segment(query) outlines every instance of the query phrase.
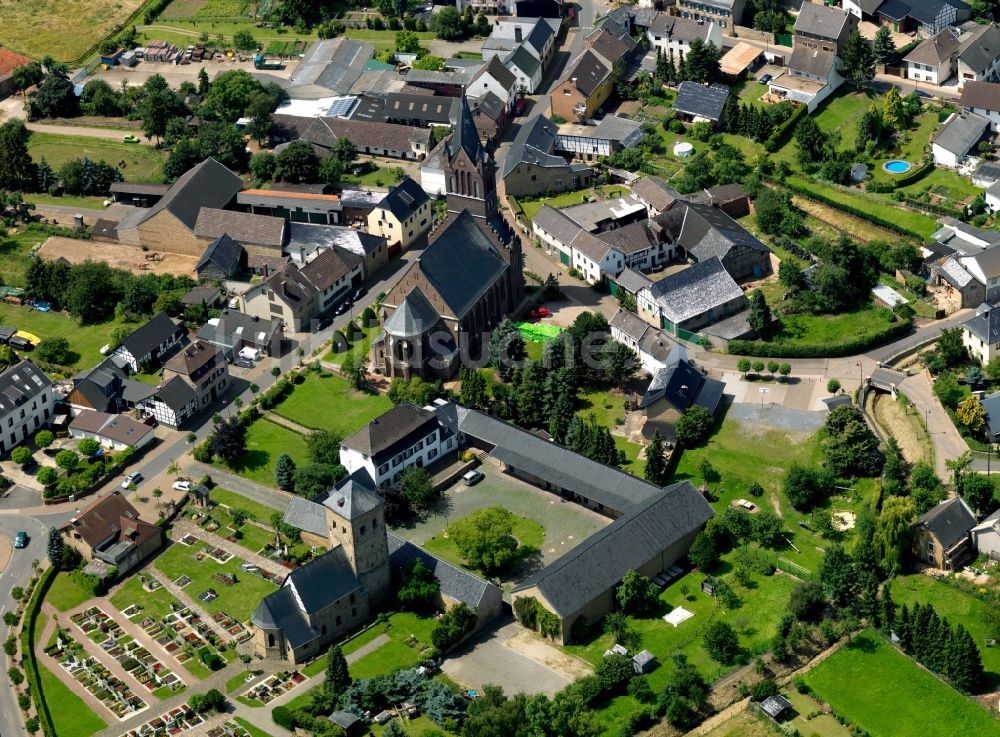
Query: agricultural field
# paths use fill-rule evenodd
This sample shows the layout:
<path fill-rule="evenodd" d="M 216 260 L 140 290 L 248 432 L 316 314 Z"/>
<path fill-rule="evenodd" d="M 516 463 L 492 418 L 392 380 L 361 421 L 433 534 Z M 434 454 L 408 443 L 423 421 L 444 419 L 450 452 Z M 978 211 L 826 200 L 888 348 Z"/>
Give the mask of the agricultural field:
<path fill-rule="evenodd" d="M 1000 728 L 994 718 L 986 711 L 897 651 L 877 635 L 871 632 L 862 634 L 805 675 L 805 680 L 817 698 L 829 704 L 838 715 L 873 737 L 897 737 L 901 735 L 920 735 L 924 737 L 985 737 L 996 734 Z"/>
<path fill-rule="evenodd" d="M 0 2 L 0 45 L 33 58 L 51 55 L 59 61 L 73 61 L 86 52 L 126 19 L 143 4 L 142 0 L 32 0 L 25 0 L 18 2 Z"/>
<path fill-rule="evenodd" d="M 160 17 L 166 20 L 182 18 L 200 17 L 215 18 L 227 18 L 246 17 L 251 9 L 256 8 L 257 3 L 250 0 L 173 0 L 161 14 Z"/>

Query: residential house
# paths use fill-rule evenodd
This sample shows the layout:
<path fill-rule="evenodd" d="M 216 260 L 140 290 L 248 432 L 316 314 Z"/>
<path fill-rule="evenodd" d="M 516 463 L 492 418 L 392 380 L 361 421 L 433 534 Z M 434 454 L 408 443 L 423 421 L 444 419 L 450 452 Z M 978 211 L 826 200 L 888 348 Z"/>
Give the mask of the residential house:
<path fill-rule="evenodd" d="M 324 226 L 299 223 L 292 223 L 290 239 L 286 251 L 300 266 L 306 263 L 315 256 L 317 251 L 330 248 L 339 248 L 354 254 L 362 259 L 362 280 L 366 281 L 375 277 L 388 261 L 389 250 L 384 237 L 354 227 L 338 226 Z M 380 202 L 385 193 L 380 193 Z"/>
<path fill-rule="evenodd" d="M 571 63 L 563 78 L 549 94 L 552 117 L 560 117 L 568 121 L 583 122 L 594 117 L 609 97 L 613 89 L 612 75 L 613 64 L 591 49 L 587 49 Z"/>
<path fill-rule="evenodd" d="M 994 23 L 978 27 L 962 39 L 957 59 L 957 73 L 960 86 L 972 81 L 1000 82 L 1000 26 Z"/>
<path fill-rule="evenodd" d="M 487 93 L 493 93 L 505 103 L 507 112 L 513 109 L 517 98 L 519 85 L 515 76 L 504 64 L 500 56 L 492 55 L 473 77 L 466 91 L 466 95 L 472 98 L 478 98 L 483 96 Z"/>
<path fill-rule="evenodd" d="M 573 641 L 577 621 L 595 622 L 616 608 L 614 589 L 629 570 L 651 577 L 667 570 L 683 559 L 695 536 L 715 512 L 688 480 L 672 485 L 632 507 L 620 517 L 512 589 L 512 600 L 530 597 L 559 618 L 560 630 L 556 640 L 565 643 Z"/>
<path fill-rule="evenodd" d="M 298 266 L 288 262 L 283 269 L 275 272 L 258 284 L 254 285 L 240 296 L 240 312 L 263 319 L 278 319 L 294 332 L 309 331 L 312 320 L 316 319 L 316 288 L 302 275 Z"/>
<path fill-rule="evenodd" d="M 324 193 L 324 187 L 319 185 L 297 185 L 293 190 L 292 185 L 286 185 L 281 189 L 246 189 L 237 194 L 237 205 L 248 212 L 258 215 L 265 215 L 283 218 L 294 223 L 308 223 L 326 225 L 344 224 L 343 206 L 340 195 Z"/>
<path fill-rule="evenodd" d="M 152 395 L 154 387 L 147 383 L 128 378 L 127 364 L 121 356 L 111 355 L 93 368 L 80 371 L 72 377 L 73 387 L 63 400 L 68 406 L 72 417 L 86 410 L 92 410 L 113 414 L 125 411 L 139 405 Z"/>
<path fill-rule="evenodd" d="M 1000 309 L 995 309 L 984 303 L 977 311 L 976 315 L 961 325 L 962 331 L 963 344 L 968 350 L 971 356 L 975 358 L 985 367 L 996 356 L 1000 355 Z"/>
<path fill-rule="evenodd" d="M 163 533 L 161 528 L 142 519 L 135 508 L 117 490 L 95 500 L 60 529 L 65 542 L 79 553 L 87 561 L 98 561 L 108 566 L 114 566 L 119 577 L 132 570 L 161 547 L 163 542 Z"/>
<path fill-rule="evenodd" d="M 994 561 L 1000 560 L 1000 509 L 991 514 L 970 531 L 974 548 L 978 554 L 987 556 Z"/>
<path fill-rule="evenodd" d="M 613 339 L 634 349 L 639 357 L 641 369 L 652 377 L 658 370 L 665 367 L 672 348 L 677 345 L 676 340 L 663 331 L 652 326 L 632 311 L 620 308 L 609 322 Z M 637 272 L 623 272 L 623 276 L 628 273 L 635 274 L 644 279 L 643 283 L 633 285 L 637 292 L 653 283 Z"/>
<path fill-rule="evenodd" d="M 681 17 L 708 22 L 715 22 L 728 35 L 735 35 L 735 27 L 742 24 L 747 0 L 678 0 L 676 6 Z"/>
<path fill-rule="evenodd" d="M 389 377 L 450 377 L 457 369 L 460 352 L 478 356 L 484 335 L 518 309 L 524 297 L 523 259 L 520 238 L 499 212 L 496 190 L 496 163 L 480 142 L 467 101 L 463 100 L 461 119 L 442 152 L 446 180 L 448 217 L 432 232 L 429 244 L 390 291 L 381 306 L 383 331 L 372 347 L 373 363 Z"/>
<path fill-rule="evenodd" d="M 958 168 L 977 158 L 978 154 L 977 146 L 990 129 L 991 124 L 990 120 L 980 115 L 962 110 L 952 115 L 941 130 L 931 137 L 932 153 L 935 164 L 950 168 Z"/>
<path fill-rule="evenodd" d="M 184 326 L 177 323 L 164 312 L 160 312 L 143 325 L 132 332 L 113 350 L 113 355 L 121 357 L 132 372 L 137 372 L 142 368 L 154 367 L 179 344 L 185 333 Z"/>
<path fill-rule="evenodd" d="M 666 181 L 660 177 L 652 176 L 646 176 L 631 185 L 632 192 L 646 207 L 650 217 L 655 217 L 667 210 L 677 201 L 683 199 L 681 195 L 668 185 Z"/>
<path fill-rule="evenodd" d="M 235 279 L 247 269 L 247 251 L 230 237 L 226 232 L 209 243 L 195 267 L 195 271 L 200 281 L 216 282 Z"/>
<path fill-rule="evenodd" d="M 8 96 L 12 94 L 16 91 L 16 86 L 14 80 L 14 71 L 19 68 L 28 64 L 32 63 L 33 60 L 28 57 L 21 55 L 7 49 L 0 47 L 0 99 Z"/>
<path fill-rule="evenodd" d="M 682 415 L 691 407 L 698 406 L 709 412 L 713 417 L 717 416 L 722 406 L 725 386 L 723 382 L 706 377 L 690 360 L 685 346 L 677 344 L 672 346 L 662 368 L 657 369 L 637 407 L 646 413 L 647 419 L 642 432 L 647 438 L 657 431 L 665 442 L 676 443 L 677 439 L 676 425 Z"/>
<path fill-rule="evenodd" d="M 822 48 L 796 45 L 787 63 L 788 71 L 778 75 L 768 82 L 770 94 L 796 103 L 805 104 L 811 113 L 842 84 L 843 79 L 839 73 L 839 58 L 835 52 L 822 50 Z"/>
<path fill-rule="evenodd" d="M 198 257 L 203 254 L 208 241 L 194 233 L 202 208 L 221 209 L 231 204 L 242 187 L 242 179 L 213 158 L 209 158 L 189 170 L 179 178 L 156 204 L 149 208 L 137 208 L 117 223 L 117 237 L 120 242 L 137 246 L 145 246 L 149 249 Z M 215 238 L 223 233 L 216 233 Z"/>
<path fill-rule="evenodd" d="M 772 271 L 769 248 L 729 216 L 722 208 L 704 204 L 681 201 L 655 219 L 662 227 L 667 238 L 679 246 L 680 255 L 685 253 L 698 261 L 705 261 L 717 257 L 734 280 L 758 279 Z"/>
<path fill-rule="evenodd" d="M 973 113 L 989 120 L 992 132 L 1000 132 L 1000 83 L 990 82 L 971 81 L 964 84 L 959 103 L 965 111 Z"/>
<path fill-rule="evenodd" d="M 28 358 L 21 361 L 0 373 L 0 453 L 7 453 L 31 437 L 40 429 L 47 426 L 53 418 L 55 401 L 52 380 Z"/>
<path fill-rule="evenodd" d="M 687 339 L 699 329 L 733 315 L 745 309 L 749 303 L 743 291 L 726 270 L 722 262 L 716 255 L 653 283 L 639 292 L 637 296 L 638 314 L 653 326 L 663 329 L 669 334 Z"/>
<path fill-rule="evenodd" d="M 377 488 L 385 488 L 398 483 L 404 470 L 410 466 L 425 467 L 458 450 L 459 440 L 455 434 L 440 426 L 435 412 L 405 402 L 395 406 L 341 442 L 340 461 L 349 474 L 364 472 L 372 479 Z"/>
<path fill-rule="evenodd" d="M 503 62 L 507 69 L 514 75 L 519 92 L 522 91 L 526 94 L 533 94 L 539 90 L 544 74 L 542 63 L 528 50 L 524 44 L 520 44 L 503 58 Z"/>
<path fill-rule="evenodd" d="M 595 125 L 566 123 L 559 126 L 555 143 L 555 150 L 567 154 L 571 154 L 573 158 L 589 161 L 612 155 L 622 149 L 635 147 L 643 141 L 642 122 L 617 115 L 607 115 Z"/>
<path fill-rule="evenodd" d="M 299 272 L 315 290 L 314 308 L 316 317 L 321 316 L 344 301 L 363 281 L 362 270 L 363 258 L 342 248 L 333 247 L 319 250 L 310 261 L 300 267 Z"/>
<path fill-rule="evenodd" d="M 925 39 L 903 58 L 906 78 L 941 86 L 955 74 L 958 51 L 961 45 L 958 34 L 953 28 L 945 28 L 930 38 Z"/>
<path fill-rule="evenodd" d="M 717 127 L 722 119 L 727 101 L 729 97 L 729 87 L 719 84 L 701 84 L 689 81 L 682 81 L 678 87 L 676 99 L 673 108 L 682 120 L 693 122 L 710 122 L 713 127 Z"/>
<path fill-rule="evenodd" d="M 917 32 L 924 36 L 933 36 L 948 27 L 956 27 L 969 19 L 971 14 L 970 6 L 961 0 L 885 0 L 878 8 L 876 14 L 880 23 L 890 25 L 892 29 L 898 33 L 912 33 Z"/>
<path fill-rule="evenodd" d="M 556 193 L 590 186 L 593 173 L 592 167 L 582 164 L 569 164 L 564 157 L 554 154 L 558 128 L 543 115 L 538 115 L 523 123 L 506 156 L 502 175 L 507 194 L 513 196 L 535 196 L 547 193 Z"/>
<path fill-rule="evenodd" d="M 840 54 L 848 38 L 858 28 L 858 17 L 841 8 L 808 2 L 802 5 L 794 26 L 794 48 L 805 48 Z"/>
<path fill-rule="evenodd" d="M 555 41 L 559 28 L 559 20 L 534 17 L 508 16 L 494 21 L 490 35 L 482 44 L 483 60 L 489 62 L 492 58 L 505 56 L 522 44 L 543 66 L 547 66 L 555 49 Z"/>
<path fill-rule="evenodd" d="M 368 216 L 368 233 L 385 239 L 389 256 L 395 255 L 424 239 L 430 230 L 433 221 L 430 198 L 417 182 L 409 177 L 405 177 L 389 191 Z"/>
<path fill-rule="evenodd" d="M 722 34 L 720 28 L 715 22 L 699 20 L 657 12 L 646 31 L 647 38 L 652 48 L 661 50 L 668 58 L 673 57 L 675 65 L 680 63 L 689 50 L 692 41 L 699 38 L 705 43 L 713 43 L 718 49 L 722 49 Z"/>
<path fill-rule="evenodd" d="M 972 175 L 972 181 L 975 186 L 983 188 L 989 188 L 1000 180 L 1000 164 L 991 162 L 982 162 L 975 170 Z"/>
<path fill-rule="evenodd" d="M 249 315 L 226 308 L 218 317 L 211 318 L 198 330 L 197 337 L 200 341 L 216 346 L 224 352 L 226 359 L 231 360 L 244 348 L 251 348 L 267 355 L 280 356 L 282 352 L 281 347 L 284 327 L 281 320 L 262 318 L 256 315 Z"/>
<path fill-rule="evenodd" d="M 911 551 L 914 557 L 921 563 L 946 571 L 956 570 L 975 553 L 970 533 L 977 523 L 976 516 L 966 502 L 961 497 L 955 497 L 940 503 L 916 519 L 911 525 L 912 533 Z"/>
<path fill-rule="evenodd" d="M 127 415 L 84 410 L 74 417 L 69 425 L 70 436 L 77 439 L 94 439 L 104 448 L 116 451 L 132 448 L 140 449 L 155 438 L 154 429 L 151 425 L 140 422 Z"/>

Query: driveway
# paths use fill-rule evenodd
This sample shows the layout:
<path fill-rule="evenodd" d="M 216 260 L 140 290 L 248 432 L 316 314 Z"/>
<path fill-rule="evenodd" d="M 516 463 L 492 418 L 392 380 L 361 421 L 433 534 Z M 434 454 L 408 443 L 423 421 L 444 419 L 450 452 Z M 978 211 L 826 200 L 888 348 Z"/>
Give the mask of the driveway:
<path fill-rule="evenodd" d="M 443 672 L 467 688 L 479 690 L 486 684 L 500 685 L 508 695 L 519 693 L 543 693 L 551 697 L 578 677 L 591 671 L 589 665 L 534 637 L 509 618 L 499 621 L 498 627 L 482 633 L 446 659 L 442 665 Z M 531 637 L 531 643 L 528 647 L 525 637 Z"/>

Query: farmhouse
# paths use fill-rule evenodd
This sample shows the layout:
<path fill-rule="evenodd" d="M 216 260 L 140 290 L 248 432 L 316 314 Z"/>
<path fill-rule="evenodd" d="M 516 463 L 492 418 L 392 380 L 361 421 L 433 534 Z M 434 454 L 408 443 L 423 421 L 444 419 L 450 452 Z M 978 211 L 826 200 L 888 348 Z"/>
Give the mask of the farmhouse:
<path fill-rule="evenodd" d="M 21 55 L 4 48 L 0 47 L 0 100 L 16 91 L 16 86 L 14 80 L 14 71 L 19 68 L 32 62 L 32 59 Z"/>
<path fill-rule="evenodd" d="M 974 554 L 970 533 L 977 523 L 975 515 L 963 499 L 956 497 L 942 502 L 916 519 L 912 525 L 912 553 L 919 561 L 943 570 L 955 570 L 969 557 Z"/>
<path fill-rule="evenodd" d="M 563 157 L 553 153 L 556 147 L 558 128 L 543 115 L 538 115 L 522 125 L 507 154 L 502 174 L 507 194 L 514 196 L 533 196 L 549 192 L 555 193 L 590 186 L 593 169 L 585 164 L 570 164 Z"/>
<path fill-rule="evenodd" d="M 963 86 L 960 103 L 964 110 L 986 118 L 990 121 L 992 131 L 997 132 L 1000 128 L 1000 83 L 969 81 Z"/>
<path fill-rule="evenodd" d="M 957 54 L 961 44 L 957 33 L 952 28 L 945 28 L 934 36 L 924 40 L 904 57 L 907 78 L 939 85 L 948 81 L 955 73 Z"/>
<path fill-rule="evenodd" d="M 676 64 L 686 55 L 693 40 L 700 39 L 705 43 L 713 43 L 717 48 L 722 49 L 722 36 L 719 26 L 713 22 L 705 22 L 689 18 L 672 15 L 658 11 L 645 31 L 651 47 L 662 50 L 668 57 L 672 55 Z"/>
<path fill-rule="evenodd" d="M 235 310 L 224 309 L 218 318 L 210 318 L 206 324 L 199 328 L 197 338 L 219 348 L 224 352 L 226 358 L 230 360 L 244 348 L 251 348 L 264 354 L 277 356 L 281 354 L 281 343 L 283 336 L 283 325 L 281 320 L 274 320 L 246 314 Z"/>
<path fill-rule="evenodd" d="M 1000 26 L 994 23 L 977 27 L 967 36 L 963 38 L 957 59 L 957 73 L 960 86 L 971 81 L 997 82 L 1000 77 Z"/>
<path fill-rule="evenodd" d="M 654 431 L 658 431 L 664 440 L 671 443 L 676 442 L 676 425 L 682 414 L 692 406 L 700 406 L 715 417 L 721 408 L 725 386 L 723 382 L 705 377 L 689 359 L 686 348 L 679 344 L 673 344 L 662 368 L 657 369 L 637 407 L 644 410 L 648 419 L 643 428 L 644 435 L 651 437 Z"/>
<path fill-rule="evenodd" d="M 743 291 L 726 270 L 718 257 L 713 257 L 674 274 L 668 276 L 639 291 L 637 298 L 638 314 L 650 324 L 678 337 L 686 338 L 699 329 L 744 310 L 748 303 Z"/>
<path fill-rule="evenodd" d="M 164 312 L 160 312 L 143 325 L 130 333 L 114 351 L 113 355 L 121 357 L 132 372 L 137 372 L 142 367 L 150 367 L 156 365 L 179 344 L 185 332 L 183 326 L 178 324 Z"/>

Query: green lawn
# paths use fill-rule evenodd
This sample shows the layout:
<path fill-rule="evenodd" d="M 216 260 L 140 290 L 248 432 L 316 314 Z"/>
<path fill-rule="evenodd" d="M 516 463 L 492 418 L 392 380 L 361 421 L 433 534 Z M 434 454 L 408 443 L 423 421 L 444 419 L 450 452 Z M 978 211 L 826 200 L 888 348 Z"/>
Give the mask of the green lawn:
<path fill-rule="evenodd" d="M 557 209 L 582 204 L 586 195 L 592 195 L 596 192 L 601 192 L 609 198 L 613 198 L 627 195 L 630 190 L 626 187 L 614 185 L 609 186 L 600 186 L 593 188 L 587 188 L 563 193 L 550 197 L 539 197 L 529 201 L 518 199 L 526 216 L 530 220 L 545 204 Z"/>
<path fill-rule="evenodd" d="M 231 678 L 226 682 L 225 689 L 226 693 L 230 693 L 238 689 L 242 690 L 241 688 L 246 682 L 246 677 L 252 673 L 252 671 L 242 671 Z"/>
<path fill-rule="evenodd" d="M 208 603 L 198 602 L 210 614 L 223 611 L 240 621 L 247 620 L 261 599 L 276 589 L 275 585 L 256 575 L 246 573 L 239 567 L 244 561 L 234 557 L 222 565 L 208 555 L 200 561 L 194 560 L 195 553 L 202 549 L 201 545 L 189 546 L 175 542 L 155 560 L 155 565 L 170 581 L 185 574 L 193 580 L 183 591 L 196 602 L 198 595 L 210 588 L 215 590 L 218 597 Z M 216 571 L 235 575 L 238 583 L 228 586 L 212 578 Z"/>
<path fill-rule="evenodd" d="M 941 168 L 935 168 L 923 178 L 906 187 L 901 188 L 900 191 L 913 195 L 929 189 L 932 193 L 949 199 L 954 206 L 962 205 L 983 192 L 973 184 L 970 180 L 963 177 L 953 170 Z"/>
<path fill-rule="evenodd" d="M 292 392 L 272 411 L 282 416 L 306 427 L 333 431 L 345 438 L 392 407 L 390 400 L 384 394 L 369 394 L 355 391 L 343 377 L 330 374 L 310 374 L 304 383 L 294 386 Z M 319 412 L 318 408 L 329 408 Z"/>
<path fill-rule="evenodd" d="M 107 727 L 107 723 L 92 710 L 86 703 L 61 681 L 44 665 L 39 663 L 38 667 L 42 691 L 58 737 L 89 737 Z"/>
<path fill-rule="evenodd" d="M 418 650 L 396 641 L 392 640 L 348 666 L 352 677 L 357 680 L 390 673 L 401 668 L 413 667 L 418 663 L 420 658 Z"/>
<path fill-rule="evenodd" d="M 767 650 L 795 582 L 791 577 L 778 574 L 770 576 L 752 575 L 757 587 L 748 590 L 738 586 L 731 576 L 725 574 L 730 570 L 733 553 L 725 555 L 716 575 L 722 576 L 741 599 L 741 606 L 731 610 L 723 609 L 718 600 L 701 592 L 699 587 L 706 575 L 691 571 L 673 583 L 660 594 L 661 607 L 653 618 L 630 618 L 631 626 L 641 637 L 640 647 L 652 651 L 660 665 L 648 677 L 654 692 L 658 692 L 665 686 L 670 670 L 670 659 L 673 652 L 683 651 L 692 663 L 711 681 L 736 667 L 721 665 L 710 659 L 701 641 L 701 634 L 709 623 L 718 619 L 731 624 L 738 632 L 741 646 L 748 657 Z M 604 652 L 614 644 L 611 634 L 601 634 L 587 643 L 566 646 L 566 650 L 595 665 L 601 661 Z M 681 606 L 696 615 L 675 627 L 663 621 L 662 616 Z M 686 586 L 687 596 L 680 590 Z"/>
<path fill-rule="evenodd" d="M 348 172 L 339 177 L 340 184 L 368 187 L 385 188 L 387 189 L 395 185 L 397 181 L 397 173 L 393 170 L 397 167 L 388 167 L 377 166 L 376 168 L 359 175 Z"/>
<path fill-rule="evenodd" d="M 904 735 L 919 735 L 923 737 L 984 737 L 998 734 L 1000 726 L 990 714 L 929 673 L 918 667 L 912 660 L 901 654 L 874 633 L 862 633 L 850 645 L 844 647 L 805 675 L 805 679 L 819 699 L 829 704 L 839 715 L 874 737 L 900 737 Z"/>
<path fill-rule="evenodd" d="M 143 588 L 142 583 L 136 576 L 131 576 L 115 594 L 111 596 L 110 601 L 118 611 L 123 611 L 131 604 L 138 603 L 142 609 L 142 613 L 157 619 L 161 619 L 171 613 L 171 603 L 177 600 L 166 590 L 161 587 L 151 592 L 147 591 Z M 159 579 L 163 578 L 162 574 L 156 574 Z"/>
<path fill-rule="evenodd" d="M 826 131 L 838 131 L 841 136 L 842 146 L 850 149 L 854 148 L 857 136 L 857 123 L 878 96 L 872 92 L 849 91 L 846 84 L 840 92 L 827 100 L 813 115 L 817 123 Z"/>
<path fill-rule="evenodd" d="M 49 237 L 45 234 L 29 230 L 22 229 L 12 234 L 8 233 L 0 235 L 0 277 L 5 285 L 18 286 L 22 287 L 26 286 L 26 271 L 31 262 L 30 251 L 43 243 Z"/>
<path fill-rule="evenodd" d="M 71 351 L 78 355 L 72 356 L 70 366 L 76 368 L 91 367 L 103 359 L 99 349 L 108 342 L 108 336 L 121 323 L 114 319 L 98 324 L 81 325 L 74 319 L 54 311 L 46 313 L 31 310 L 24 306 L 18 306 L 0 303 L 0 323 L 18 328 L 34 334 L 42 339 L 60 337 L 66 338 L 69 342 Z"/>
<path fill-rule="evenodd" d="M 516 567 L 518 562 L 526 556 L 541 550 L 545 535 L 544 527 L 536 521 L 515 515 L 513 534 L 520 544 L 518 557 L 510 567 Z M 423 547 L 433 554 L 446 560 L 454 565 L 469 570 L 477 571 L 466 565 L 453 540 L 442 536 L 437 536 L 425 543 Z M 481 570 L 476 572 L 485 575 Z"/>
<path fill-rule="evenodd" d="M 25 201 L 38 205 L 59 205 L 73 207 L 79 207 L 89 209 L 103 209 L 104 205 L 105 197 L 90 197 L 82 196 L 78 197 L 68 196 L 54 196 L 47 194 L 30 194 L 25 196 Z"/>
<path fill-rule="evenodd" d="M 46 594 L 46 601 L 62 612 L 72 609 L 92 598 L 93 594 L 81 587 L 70 573 L 60 572 L 56 576 L 49 590 Z"/>
<path fill-rule="evenodd" d="M 265 419 L 258 419 L 249 426 L 247 434 L 247 451 L 227 466 L 216 460 L 215 465 L 221 468 L 226 468 L 244 477 L 262 484 L 273 485 L 275 465 L 279 456 L 284 453 L 289 454 L 297 464 L 309 462 L 305 437 L 291 430 Z"/>
<path fill-rule="evenodd" d="M 376 325 L 371 327 L 363 327 L 361 330 L 363 337 L 350 343 L 348 350 L 339 352 L 329 351 L 322 359 L 339 365 L 348 354 L 357 360 L 365 360 L 369 355 L 372 343 L 382 330 L 381 326 Z M 360 310 L 356 310 L 356 320 L 360 322 L 360 314 L 365 309 L 361 306 Z"/>
<path fill-rule="evenodd" d="M 241 717 L 236 717 L 235 722 L 241 727 L 249 733 L 251 737 L 272 737 L 270 734 L 260 729 Z"/>
<path fill-rule="evenodd" d="M 587 389 L 580 392 L 577 399 L 577 412 L 585 421 L 592 414 L 599 424 L 613 431 L 617 425 L 616 419 L 624 419 L 624 395 L 605 389 Z M 625 453 L 627 460 L 620 469 L 642 478 L 645 470 L 645 461 L 637 459 L 644 446 L 617 435 L 613 436 L 616 447 Z"/>
<path fill-rule="evenodd" d="M 214 487 L 210 493 L 210 499 L 219 504 L 232 509 L 240 509 L 248 513 L 250 517 L 264 524 L 270 524 L 270 518 L 275 511 L 283 511 L 267 506 L 240 494 L 221 487 Z"/>
<path fill-rule="evenodd" d="M 932 604 L 939 616 L 946 617 L 952 625 L 961 624 L 967 629 L 980 650 L 983 663 L 992 691 L 1000 687 L 1000 648 L 985 646 L 989 631 L 987 623 L 989 614 L 989 606 L 973 596 L 945 582 L 936 580 L 932 577 L 916 574 L 894 578 L 892 592 L 894 601 L 899 605 L 905 604 L 912 608 L 913 603 Z"/>
<path fill-rule="evenodd" d="M 129 182 L 157 183 L 163 181 L 162 166 L 166 158 L 165 153 L 143 144 L 127 144 L 120 141 L 100 139 L 84 136 L 71 136 L 49 133 L 33 132 L 30 138 L 28 146 L 33 160 L 37 162 L 44 158 L 56 170 L 68 161 L 85 156 L 95 161 L 102 160 L 114 166 L 124 161 L 125 165 L 122 171 L 124 179 Z"/>
<path fill-rule="evenodd" d="M 847 339 L 879 333 L 893 323 L 893 316 L 890 310 L 869 303 L 853 311 L 831 315 L 817 315 L 804 313 L 780 316 L 781 327 L 772 338 L 772 342 L 793 345 L 821 345 L 841 342 Z"/>

